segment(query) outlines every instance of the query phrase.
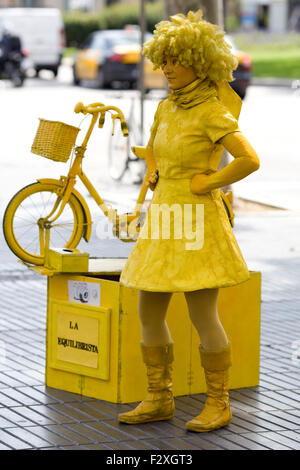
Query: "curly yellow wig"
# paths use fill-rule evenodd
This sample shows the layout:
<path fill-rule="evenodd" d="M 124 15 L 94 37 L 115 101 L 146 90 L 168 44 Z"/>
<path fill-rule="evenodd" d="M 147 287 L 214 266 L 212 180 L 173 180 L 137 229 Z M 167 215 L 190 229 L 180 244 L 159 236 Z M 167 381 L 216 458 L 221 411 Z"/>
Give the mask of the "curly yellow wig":
<path fill-rule="evenodd" d="M 161 67 L 166 56 L 177 57 L 179 64 L 185 67 L 193 66 L 198 77 L 202 79 L 207 78 L 215 82 L 229 81 L 233 80 L 232 73 L 239 63 L 236 58 L 231 52 L 231 46 L 227 44 L 224 38 L 225 33 L 219 26 L 208 22 L 202 19 L 202 12 L 200 9 L 195 13 L 191 11 L 186 15 L 180 14 L 171 17 L 171 21 L 162 21 L 156 25 L 153 38 L 144 44 L 144 55 L 152 61 L 154 70 Z"/>

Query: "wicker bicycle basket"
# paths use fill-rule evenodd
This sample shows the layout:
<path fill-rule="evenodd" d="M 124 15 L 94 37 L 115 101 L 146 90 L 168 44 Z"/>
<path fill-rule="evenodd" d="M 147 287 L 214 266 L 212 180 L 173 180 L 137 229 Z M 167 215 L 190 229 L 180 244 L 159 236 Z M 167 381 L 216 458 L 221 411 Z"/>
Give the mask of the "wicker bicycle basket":
<path fill-rule="evenodd" d="M 74 126 L 57 121 L 51 121 L 40 118 L 40 123 L 31 148 L 32 153 L 36 154 L 55 161 L 62 162 L 66 162 L 70 156 L 71 152 L 76 140 L 77 135 L 80 129 Z"/>

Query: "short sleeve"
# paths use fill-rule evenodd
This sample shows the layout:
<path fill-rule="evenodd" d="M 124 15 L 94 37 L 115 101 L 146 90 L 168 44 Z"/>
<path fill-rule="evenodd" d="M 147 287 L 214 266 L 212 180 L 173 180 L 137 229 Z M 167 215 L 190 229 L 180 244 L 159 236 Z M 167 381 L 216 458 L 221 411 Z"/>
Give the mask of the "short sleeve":
<path fill-rule="evenodd" d="M 205 117 L 205 130 L 207 135 L 212 142 L 216 143 L 226 135 L 239 130 L 238 122 L 228 110 L 226 107 L 218 103 L 213 106 L 210 110 Z"/>
<path fill-rule="evenodd" d="M 147 146 L 147 148 L 153 149 L 153 144 L 157 130 L 159 122 L 159 115 L 162 102 L 163 101 L 160 101 L 157 107 L 157 109 L 154 116 L 154 120 L 150 131 L 150 136 Z"/>

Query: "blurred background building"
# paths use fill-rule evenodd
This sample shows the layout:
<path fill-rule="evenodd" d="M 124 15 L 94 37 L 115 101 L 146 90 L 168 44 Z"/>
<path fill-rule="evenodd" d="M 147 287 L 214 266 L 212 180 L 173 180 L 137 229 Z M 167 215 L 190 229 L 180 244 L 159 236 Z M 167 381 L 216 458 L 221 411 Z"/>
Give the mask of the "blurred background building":
<path fill-rule="evenodd" d="M 0 7 L 29 7 L 33 8 L 40 7 L 53 7 L 58 8 L 64 11 L 72 9 L 82 9 L 88 11 L 98 11 L 105 7 L 118 3 L 137 3 L 137 0 L 0 0 Z M 158 0 L 146 0 L 150 3 L 153 3 Z"/>
<path fill-rule="evenodd" d="M 243 31 L 252 31 L 256 29 L 262 30 L 273 33 L 283 33 L 289 30 L 296 30 L 300 31 L 300 0 L 224 0 L 225 16 L 231 18 L 233 22 L 235 20 Z"/>
<path fill-rule="evenodd" d="M 288 27 L 289 1 L 287 0 L 240 0 L 241 20 L 241 25 L 244 30 L 252 30 L 258 28 L 268 30 L 271 32 L 280 33 L 286 31 Z"/>
<path fill-rule="evenodd" d="M 268 31 L 274 33 L 283 33 L 289 30 L 296 30 L 300 31 L 300 0 L 224 0 L 224 6 L 225 14 L 234 20 L 238 25 L 241 30 L 248 31 L 258 29 Z M 118 3 L 138 3 L 138 0 L 0 0 L 0 7 L 56 7 L 63 11 L 76 10 L 76 9 L 91 12 L 101 11 L 102 8 Z M 146 0 L 150 3 L 160 2 L 165 0 Z M 199 5 L 201 5 L 201 0 L 199 0 Z"/>

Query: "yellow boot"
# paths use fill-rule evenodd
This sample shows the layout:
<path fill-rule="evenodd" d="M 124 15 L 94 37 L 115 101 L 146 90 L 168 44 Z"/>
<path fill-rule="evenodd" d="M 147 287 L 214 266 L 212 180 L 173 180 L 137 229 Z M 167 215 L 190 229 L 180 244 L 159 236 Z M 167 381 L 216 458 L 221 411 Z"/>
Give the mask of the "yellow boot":
<path fill-rule="evenodd" d="M 200 352 L 201 364 L 204 369 L 207 388 L 207 399 L 202 413 L 190 421 L 186 423 L 186 428 L 191 431 L 200 432 L 205 432 L 214 430 L 227 425 L 230 423 L 232 416 L 230 407 L 228 390 L 229 388 L 229 368 L 231 365 L 231 348 L 229 343 L 228 346 L 221 350 L 212 352 L 205 351 L 200 344 L 199 348 Z"/>
<path fill-rule="evenodd" d="M 148 393 L 146 397 L 134 410 L 119 414 L 118 417 L 119 421 L 128 424 L 134 424 L 171 419 L 174 415 L 174 402 L 172 390 L 172 380 L 171 376 L 173 357 L 173 343 L 162 346 L 146 346 L 141 342 L 141 347 L 143 356 L 143 360 L 146 365 L 148 380 Z"/>

